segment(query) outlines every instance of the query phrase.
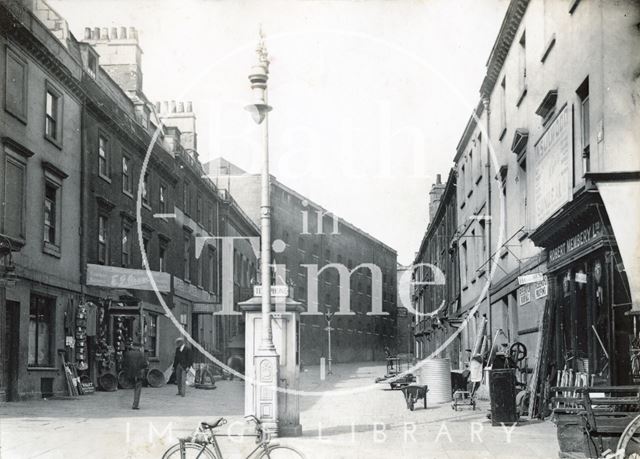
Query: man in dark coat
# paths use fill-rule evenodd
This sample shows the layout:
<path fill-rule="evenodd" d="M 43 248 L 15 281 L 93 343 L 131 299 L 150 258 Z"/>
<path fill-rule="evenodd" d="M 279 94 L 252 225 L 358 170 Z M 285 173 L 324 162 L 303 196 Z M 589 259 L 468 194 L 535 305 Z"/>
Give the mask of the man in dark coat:
<path fill-rule="evenodd" d="M 143 352 L 138 344 L 135 345 L 130 341 L 123 356 L 123 366 L 126 376 L 134 385 L 134 398 L 132 408 L 135 410 L 139 409 L 139 404 L 142 385 L 149 364 L 145 357 Z"/>
<path fill-rule="evenodd" d="M 193 358 L 191 348 L 185 345 L 184 340 L 181 336 L 176 339 L 176 348 L 174 360 L 174 368 L 176 376 L 176 380 L 178 387 L 178 393 L 175 395 L 180 395 L 184 397 L 186 394 L 186 377 L 189 370 L 193 364 Z"/>

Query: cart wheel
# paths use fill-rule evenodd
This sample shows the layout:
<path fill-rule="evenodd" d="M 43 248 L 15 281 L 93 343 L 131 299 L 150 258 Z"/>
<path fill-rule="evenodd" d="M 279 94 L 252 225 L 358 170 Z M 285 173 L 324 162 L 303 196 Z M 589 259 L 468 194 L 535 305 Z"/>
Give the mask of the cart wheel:
<path fill-rule="evenodd" d="M 630 422 L 625 429 L 620 437 L 617 447 L 617 452 L 625 452 L 620 457 L 623 459 L 640 459 L 640 416 L 638 416 Z"/>
<path fill-rule="evenodd" d="M 408 402 L 410 411 L 414 411 L 415 406 L 415 400 L 411 397 Z"/>

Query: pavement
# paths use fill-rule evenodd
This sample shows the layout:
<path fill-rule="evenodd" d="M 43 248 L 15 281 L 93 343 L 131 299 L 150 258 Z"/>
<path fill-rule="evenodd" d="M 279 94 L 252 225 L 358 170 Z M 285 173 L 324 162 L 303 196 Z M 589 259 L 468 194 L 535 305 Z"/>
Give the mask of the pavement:
<path fill-rule="evenodd" d="M 428 404 L 426 411 L 420 402 L 413 413 L 407 409 L 401 391 L 391 391 L 388 385 L 372 383 L 376 377 L 385 374 L 385 364 L 368 363 L 335 365 L 333 374 L 321 381 L 318 367 L 305 368 L 301 375 L 300 390 L 313 394 L 300 397 L 302 437 L 277 439 L 278 443 L 294 446 L 310 458 L 418 458 L 422 459 L 479 458 L 558 458 L 555 426 L 550 422 L 524 421 L 515 427 L 492 426 L 486 416 L 488 405 L 481 401 L 477 410 L 452 411 L 450 404 Z M 158 458 L 178 437 L 192 433 L 199 421 L 224 416 L 230 421 L 220 432 L 251 433 L 251 428 L 243 419 L 244 383 L 236 381 L 218 381 L 216 390 L 189 389 L 185 398 L 176 396 L 176 386 L 170 385 L 157 389 L 143 388 L 140 411 L 131 410 L 133 391 L 101 392 L 73 399 L 38 400 L 0 404 L 0 458 Z M 222 437 L 218 440 L 225 458 L 245 458 L 256 445 L 252 438 Z"/>

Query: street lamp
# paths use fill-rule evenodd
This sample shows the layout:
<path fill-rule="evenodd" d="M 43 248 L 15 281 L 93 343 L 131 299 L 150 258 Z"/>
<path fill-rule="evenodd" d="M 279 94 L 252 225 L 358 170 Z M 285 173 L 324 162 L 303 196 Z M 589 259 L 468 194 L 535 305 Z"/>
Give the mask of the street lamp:
<path fill-rule="evenodd" d="M 271 318 L 271 248 L 270 221 L 271 217 L 270 194 L 268 119 L 267 115 L 272 109 L 267 102 L 267 85 L 269 69 L 269 58 L 264 42 L 264 36 L 260 28 L 260 36 L 257 50 L 258 61 L 252 68 L 249 77 L 255 102 L 245 107 L 257 124 L 262 126 L 263 146 L 263 165 L 261 175 L 261 259 L 260 269 L 262 290 L 261 295 L 261 311 L 262 333 L 260 345 L 254 357 L 255 376 L 256 380 L 253 385 L 256 416 L 260 419 L 267 430 L 277 434 L 278 426 L 278 415 L 277 390 L 279 374 L 278 361 L 278 355 L 274 345 Z"/>
<path fill-rule="evenodd" d="M 331 308 L 327 308 L 327 310 L 324 315 L 327 322 L 327 327 L 324 329 L 327 331 L 328 339 L 328 374 L 332 374 L 332 357 L 331 332 L 333 329 L 331 325 L 331 321 L 335 313 Z"/>

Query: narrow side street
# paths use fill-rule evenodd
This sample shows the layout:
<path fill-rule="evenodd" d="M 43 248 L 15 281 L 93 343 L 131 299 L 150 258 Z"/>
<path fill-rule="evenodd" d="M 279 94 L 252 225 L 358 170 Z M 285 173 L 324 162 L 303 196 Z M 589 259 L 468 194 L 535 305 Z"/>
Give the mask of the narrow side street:
<path fill-rule="evenodd" d="M 390 451 L 403 458 L 556 458 L 558 449 L 554 425 L 549 422 L 525 423 L 513 429 L 511 434 L 503 427 L 493 427 L 485 415 L 487 406 L 481 404 L 478 411 L 453 411 L 449 404 L 429 406 L 425 411 L 420 404 L 413 413 L 407 409 L 401 392 L 388 390 L 388 385 L 378 385 L 369 391 L 337 396 L 333 391 L 365 386 L 384 373 L 384 365 L 335 365 L 333 375 L 322 381 L 318 377 L 318 367 L 309 367 L 302 372 L 301 389 L 307 391 L 324 391 L 321 397 L 301 397 L 301 421 L 304 430 L 303 437 L 278 440 L 298 448 L 309 458 L 356 458 L 389 457 Z M 219 381 L 216 390 L 189 390 L 186 398 L 176 397 L 176 387 L 171 385 L 158 389 L 144 389 L 140 411 L 132 411 L 130 407 L 132 392 L 127 389 L 112 393 L 101 392 L 72 400 L 46 400 L 21 403 L 2 403 L 0 414 L 0 455 L 3 459 L 28 457 L 49 458 L 159 458 L 176 437 L 188 434 L 200 420 L 210 420 L 222 415 L 229 420 L 227 427 L 230 433 L 240 433 L 244 424 L 242 418 L 243 383 L 237 381 Z M 254 447 L 253 439 L 221 439 L 221 446 L 226 458 L 244 458 Z"/>

